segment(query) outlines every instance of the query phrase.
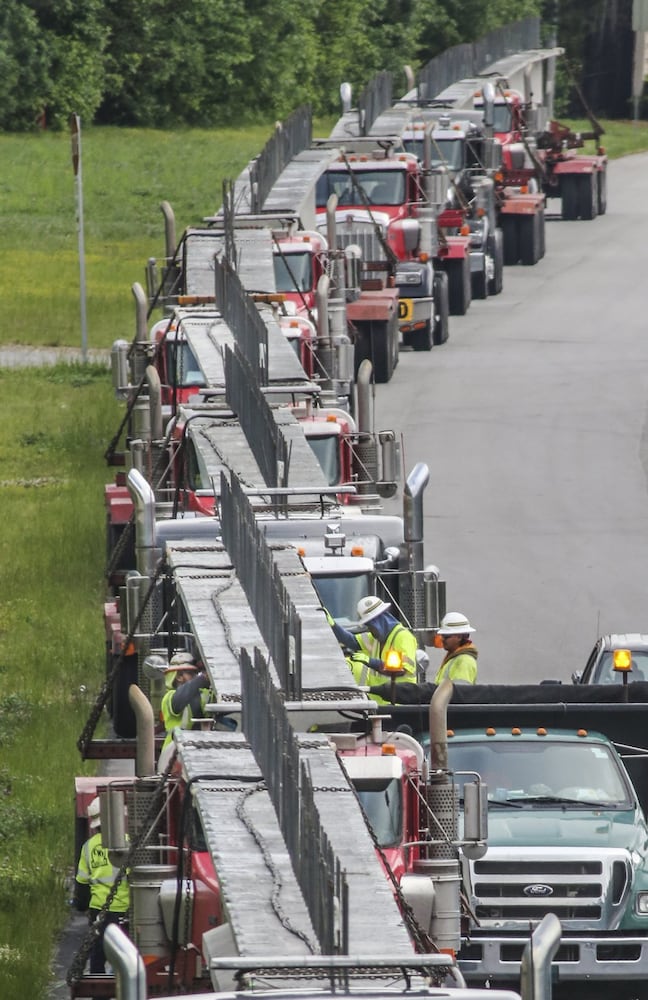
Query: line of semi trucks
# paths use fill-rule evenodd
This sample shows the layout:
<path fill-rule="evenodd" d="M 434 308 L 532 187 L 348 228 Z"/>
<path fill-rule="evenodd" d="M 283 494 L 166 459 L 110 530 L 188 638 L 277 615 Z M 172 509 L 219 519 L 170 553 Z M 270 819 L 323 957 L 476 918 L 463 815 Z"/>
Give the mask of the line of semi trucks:
<path fill-rule="evenodd" d="M 222 208 L 176 238 L 174 212 L 164 203 L 166 255 L 147 264 L 147 289 L 135 284 L 135 338 L 112 347 L 113 381 L 125 415 L 105 454 L 116 475 L 104 492 L 107 528 L 106 677 L 77 745 L 84 759 L 113 760 L 112 773 L 76 781 L 76 849 L 85 839 L 87 806 L 99 793 L 104 843 L 131 890 L 129 937 L 109 926 L 105 942 L 123 996 L 245 991 L 449 995 L 546 997 L 585 986 L 593 995 L 644 996 L 648 987 L 648 841 L 640 727 L 648 695 L 638 683 L 625 701 L 614 686 L 567 689 L 559 685 L 457 688 L 426 684 L 426 658 L 447 602 L 440 568 L 424 560 L 423 499 L 430 472 L 423 462 L 402 474 L 398 431 L 376 428 L 376 384 L 391 378 L 401 345 L 424 351 L 447 340 L 450 315 L 464 313 L 473 298 L 502 292 L 504 264 L 535 264 L 544 254 L 544 199 L 559 194 L 564 218 L 592 218 L 605 210 L 605 154 L 576 158 L 565 137 L 556 149 L 540 137 L 559 133 L 541 117 L 550 107 L 556 48 L 540 49 L 536 22 L 502 33 L 519 51 L 475 46 L 459 81 L 430 65 L 402 100 L 393 101 L 383 74 L 354 109 L 348 106 L 327 140 L 313 140 L 308 109 L 299 109 L 233 183 L 224 184 Z M 354 680 L 327 617 L 351 626 L 360 597 L 378 594 L 416 635 L 420 646 L 419 684 L 387 682 L 380 705 Z M 192 730 L 175 730 L 172 755 L 160 756 L 159 712 L 169 660 L 189 651 L 208 674 L 213 698 Z M 113 997 L 116 976 L 89 976 L 84 969 L 96 926 L 82 944 L 67 975 L 72 997 Z M 381 501 L 396 494 L 402 478 L 402 516 L 384 514 Z"/>

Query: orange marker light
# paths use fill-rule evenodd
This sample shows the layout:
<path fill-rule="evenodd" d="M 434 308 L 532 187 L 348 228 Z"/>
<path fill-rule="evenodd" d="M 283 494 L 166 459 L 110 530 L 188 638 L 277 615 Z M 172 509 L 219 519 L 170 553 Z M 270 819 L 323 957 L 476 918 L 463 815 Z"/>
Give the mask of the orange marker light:
<path fill-rule="evenodd" d="M 586 737 L 588 734 L 587 730 L 583 729 L 579 729 L 577 732 L 577 736 L 582 737 Z"/>
<path fill-rule="evenodd" d="M 392 744 L 386 743 L 382 745 L 381 751 L 382 755 L 391 755 L 396 756 L 396 747 Z"/>
<path fill-rule="evenodd" d="M 511 731 L 512 736 L 517 736 L 521 735 L 521 731 L 522 730 L 517 727 L 513 727 Z"/>
<path fill-rule="evenodd" d="M 537 729 L 537 735 L 542 736 L 546 736 L 548 731 L 544 728 L 541 727 Z"/>
<path fill-rule="evenodd" d="M 496 730 L 493 728 L 490 728 L 490 727 L 486 729 L 486 735 L 489 736 L 493 736 L 496 734 Z"/>
<path fill-rule="evenodd" d="M 364 547 L 360 545 L 354 545 L 351 549 L 351 556 L 360 557 L 364 555 Z"/>

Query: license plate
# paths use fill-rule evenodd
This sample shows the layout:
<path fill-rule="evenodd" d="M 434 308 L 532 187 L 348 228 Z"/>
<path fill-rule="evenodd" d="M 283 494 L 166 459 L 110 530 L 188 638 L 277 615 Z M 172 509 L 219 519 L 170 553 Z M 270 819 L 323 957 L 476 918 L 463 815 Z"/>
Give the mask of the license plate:
<path fill-rule="evenodd" d="M 413 301 L 410 299 L 403 299 L 399 299 L 398 314 L 399 321 L 404 322 L 410 321 L 413 316 Z"/>

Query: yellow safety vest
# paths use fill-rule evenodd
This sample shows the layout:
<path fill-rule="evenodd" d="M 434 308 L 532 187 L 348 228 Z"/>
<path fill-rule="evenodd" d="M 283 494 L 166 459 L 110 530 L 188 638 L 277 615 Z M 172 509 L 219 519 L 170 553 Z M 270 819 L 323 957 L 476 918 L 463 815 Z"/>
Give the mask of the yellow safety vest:
<path fill-rule="evenodd" d="M 101 909 L 105 903 L 118 875 L 119 869 L 114 867 L 109 859 L 108 852 L 102 845 L 101 832 L 97 832 L 84 843 L 80 855 L 76 877 L 76 881 L 82 884 L 90 885 L 90 909 Z M 109 906 L 109 912 L 126 913 L 129 908 L 129 887 L 125 876 L 121 881 Z"/>

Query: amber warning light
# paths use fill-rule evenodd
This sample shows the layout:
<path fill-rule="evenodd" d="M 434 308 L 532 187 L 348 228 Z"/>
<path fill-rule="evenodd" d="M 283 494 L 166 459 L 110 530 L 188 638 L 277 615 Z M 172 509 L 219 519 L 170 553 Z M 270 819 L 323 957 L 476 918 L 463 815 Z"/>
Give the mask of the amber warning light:
<path fill-rule="evenodd" d="M 621 672 L 626 672 L 632 670 L 632 659 L 630 650 L 624 649 L 618 649 L 613 651 L 613 670 Z"/>

